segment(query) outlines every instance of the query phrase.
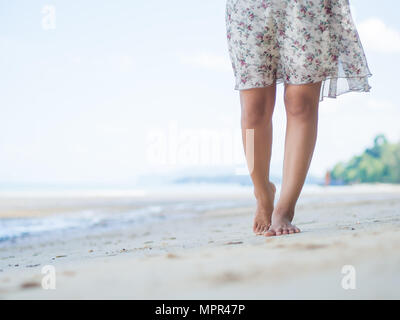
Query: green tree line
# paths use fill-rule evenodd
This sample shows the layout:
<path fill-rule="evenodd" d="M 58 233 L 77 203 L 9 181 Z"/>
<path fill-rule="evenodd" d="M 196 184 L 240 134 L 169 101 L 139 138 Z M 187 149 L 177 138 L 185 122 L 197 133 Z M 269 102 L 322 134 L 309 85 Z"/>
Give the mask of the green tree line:
<path fill-rule="evenodd" d="M 332 181 L 338 183 L 350 184 L 353 183 L 369 183 L 373 182 L 388 183 L 400 183 L 400 142 L 395 144 L 389 143 L 384 135 L 376 135 L 372 148 L 368 148 L 360 155 L 355 156 L 347 162 L 341 162 L 335 165 L 333 169 L 330 173 Z"/>

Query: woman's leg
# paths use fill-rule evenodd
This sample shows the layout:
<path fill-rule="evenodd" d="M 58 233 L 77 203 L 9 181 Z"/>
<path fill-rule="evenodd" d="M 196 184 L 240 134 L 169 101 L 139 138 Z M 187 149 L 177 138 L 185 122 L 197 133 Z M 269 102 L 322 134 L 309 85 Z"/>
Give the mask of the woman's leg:
<path fill-rule="evenodd" d="M 268 230 L 271 222 L 271 216 L 274 204 L 275 187 L 269 180 L 269 176 L 272 142 L 272 117 L 275 103 L 276 93 L 276 83 L 266 88 L 258 88 L 240 91 L 240 96 L 242 111 L 241 121 L 243 142 L 248 166 L 254 187 L 254 192 L 257 202 L 257 207 L 253 229 L 254 233 L 262 233 Z"/>
<path fill-rule="evenodd" d="M 282 187 L 279 200 L 273 212 L 271 226 L 265 236 L 270 236 L 300 232 L 298 228 L 291 224 L 294 216 L 295 206 L 305 181 L 311 161 L 317 138 L 318 116 L 318 112 L 321 84 L 321 82 L 317 83 L 302 85 L 285 85 L 285 103 L 287 119 Z"/>

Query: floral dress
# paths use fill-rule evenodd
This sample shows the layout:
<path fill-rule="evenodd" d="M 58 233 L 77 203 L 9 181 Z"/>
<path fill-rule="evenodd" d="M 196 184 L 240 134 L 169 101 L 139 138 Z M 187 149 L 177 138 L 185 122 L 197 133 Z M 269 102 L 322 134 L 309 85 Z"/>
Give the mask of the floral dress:
<path fill-rule="evenodd" d="M 359 91 L 366 92 L 371 89 L 367 79 L 371 75 L 359 37 L 351 15 L 350 8 L 348 0 L 227 0 L 226 9 L 226 22 L 229 53 L 236 81 L 235 90 L 265 87 L 274 83 L 303 84 L 322 81 L 320 100 L 326 97 L 334 98 L 343 93 L 351 91 Z"/>

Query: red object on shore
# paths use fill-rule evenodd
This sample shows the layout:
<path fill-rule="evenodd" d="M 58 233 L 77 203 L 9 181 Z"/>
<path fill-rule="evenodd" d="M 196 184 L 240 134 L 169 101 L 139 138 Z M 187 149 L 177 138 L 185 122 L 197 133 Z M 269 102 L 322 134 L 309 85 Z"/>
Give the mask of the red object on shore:
<path fill-rule="evenodd" d="M 325 175 L 325 186 L 327 186 L 331 184 L 331 178 L 330 171 L 328 170 Z"/>

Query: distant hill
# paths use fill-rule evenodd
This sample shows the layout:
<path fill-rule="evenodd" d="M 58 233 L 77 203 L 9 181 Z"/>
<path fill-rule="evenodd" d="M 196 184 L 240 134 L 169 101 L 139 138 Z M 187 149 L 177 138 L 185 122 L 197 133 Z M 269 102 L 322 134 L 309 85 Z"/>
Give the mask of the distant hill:
<path fill-rule="evenodd" d="M 347 162 L 341 162 L 335 165 L 330 173 L 332 184 L 342 183 L 346 184 L 357 183 L 371 183 L 375 182 L 384 183 L 400 183 L 400 143 L 395 144 L 389 143 L 384 135 L 377 135 L 374 140 L 374 143 L 372 147 L 367 149 L 360 155 L 355 156 Z"/>

